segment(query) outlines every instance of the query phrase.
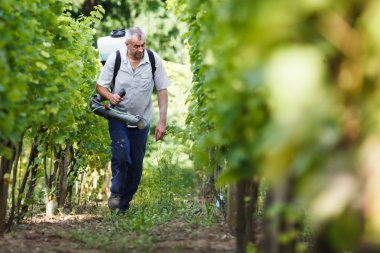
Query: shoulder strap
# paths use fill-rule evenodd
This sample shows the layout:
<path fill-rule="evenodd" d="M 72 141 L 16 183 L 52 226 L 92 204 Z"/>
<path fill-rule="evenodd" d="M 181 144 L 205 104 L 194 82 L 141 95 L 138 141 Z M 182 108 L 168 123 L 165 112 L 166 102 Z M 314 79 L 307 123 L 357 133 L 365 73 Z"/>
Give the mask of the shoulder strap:
<path fill-rule="evenodd" d="M 119 50 L 117 50 L 116 53 L 116 57 L 115 61 L 113 77 L 112 82 L 110 88 L 111 88 L 111 92 L 113 91 L 115 84 L 115 80 L 117 75 L 120 68 L 121 62 L 121 55 Z"/>
<path fill-rule="evenodd" d="M 153 52 L 151 50 L 147 49 L 146 49 L 148 53 L 149 60 L 151 65 L 153 79 L 154 81 L 154 74 L 156 70 L 155 62 L 155 58 Z"/>

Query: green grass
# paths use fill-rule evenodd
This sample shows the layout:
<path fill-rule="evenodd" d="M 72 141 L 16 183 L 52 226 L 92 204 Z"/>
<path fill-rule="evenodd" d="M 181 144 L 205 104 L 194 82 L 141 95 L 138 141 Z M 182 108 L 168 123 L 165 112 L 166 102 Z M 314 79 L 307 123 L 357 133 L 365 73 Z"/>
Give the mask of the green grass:
<path fill-rule="evenodd" d="M 70 238 L 81 241 L 85 243 L 86 247 L 100 249 L 111 252 L 150 252 L 155 240 L 151 232 L 154 227 L 172 220 L 180 220 L 192 224 L 203 226 L 211 226 L 216 220 L 214 205 L 205 205 L 198 202 L 197 193 L 198 195 L 195 172 L 189 168 L 181 168 L 180 163 L 170 150 L 165 150 L 160 152 L 156 157 L 156 162 L 144 169 L 142 180 L 139 189 L 131 203 L 131 207 L 126 214 L 121 216 L 111 211 L 105 206 L 101 206 L 94 210 L 101 218 L 96 224 L 92 224 L 88 226 L 84 226 L 81 230 L 71 231 Z"/>

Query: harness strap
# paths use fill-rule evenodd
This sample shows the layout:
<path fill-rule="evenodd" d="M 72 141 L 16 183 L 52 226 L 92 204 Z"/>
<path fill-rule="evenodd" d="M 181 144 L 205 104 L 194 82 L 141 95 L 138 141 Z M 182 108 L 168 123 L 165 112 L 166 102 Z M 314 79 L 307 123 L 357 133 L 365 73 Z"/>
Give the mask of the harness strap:
<path fill-rule="evenodd" d="M 121 62 L 121 57 L 120 50 L 117 50 L 116 53 L 116 57 L 115 61 L 113 77 L 112 82 L 110 87 L 111 91 L 112 92 L 114 88 L 115 84 L 115 80 L 117 75 L 120 68 Z"/>
<path fill-rule="evenodd" d="M 149 60 L 151 65 L 152 72 L 153 82 L 154 80 L 154 74 L 156 70 L 155 62 L 155 58 L 154 55 L 152 51 L 148 49 L 146 49 L 148 53 Z"/>

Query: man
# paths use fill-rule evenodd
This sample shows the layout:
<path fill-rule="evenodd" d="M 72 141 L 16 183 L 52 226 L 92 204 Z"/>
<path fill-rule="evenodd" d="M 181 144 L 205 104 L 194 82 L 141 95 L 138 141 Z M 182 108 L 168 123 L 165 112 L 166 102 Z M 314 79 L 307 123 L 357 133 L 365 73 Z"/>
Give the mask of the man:
<path fill-rule="evenodd" d="M 154 85 L 157 91 L 159 111 L 159 121 L 155 130 L 155 137 L 156 141 L 163 140 L 165 133 L 166 127 L 168 100 L 167 88 L 169 85 L 169 81 L 161 59 L 156 53 L 154 53 L 156 68 L 153 79 L 152 70 L 147 51 L 145 49 L 146 36 L 140 27 L 126 29 L 125 42 L 126 47 L 120 51 L 121 55 L 121 61 L 120 68 L 115 80 L 115 84 L 112 94 L 109 90 L 113 77 L 113 71 L 115 63 L 116 53 L 111 54 L 108 58 L 97 82 L 96 88 L 97 92 L 105 98 L 109 100 L 116 110 L 142 116 L 148 122 L 150 122 L 153 109 L 151 97 Z M 119 209 L 119 213 L 123 213 L 127 211 L 140 182 L 142 173 L 143 159 L 145 154 L 149 125 L 144 129 L 139 129 L 134 126 L 130 126 L 118 121 L 110 119 L 108 123 L 111 142 L 112 157 L 111 162 L 112 177 L 110 190 L 111 194 L 108 201 L 108 205 L 110 209 Z M 117 94 L 123 87 L 127 94 L 122 98 Z"/>

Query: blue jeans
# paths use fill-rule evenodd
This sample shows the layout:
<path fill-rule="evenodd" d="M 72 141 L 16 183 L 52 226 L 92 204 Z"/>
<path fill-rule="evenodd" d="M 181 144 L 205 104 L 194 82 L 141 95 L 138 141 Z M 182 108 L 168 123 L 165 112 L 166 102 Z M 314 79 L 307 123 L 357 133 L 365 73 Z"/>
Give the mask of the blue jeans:
<path fill-rule="evenodd" d="M 108 121 L 109 126 L 109 130 L 111 141 L 111 149 L 112 153 L 111 164 L 112 177 L 110 190 L 111 194 L 120 196 L 120 205 L 119 209 L 123 211 L 129 208 L 129 204 L 137 190 L 141 180 L 143 165 L 143 161 L 145 153 L 148 134 L 149 130 L 149 125 L 144 129 L 132 128 L 128 128 L 127 125 L 121 122 L 112 119 Z"/>

